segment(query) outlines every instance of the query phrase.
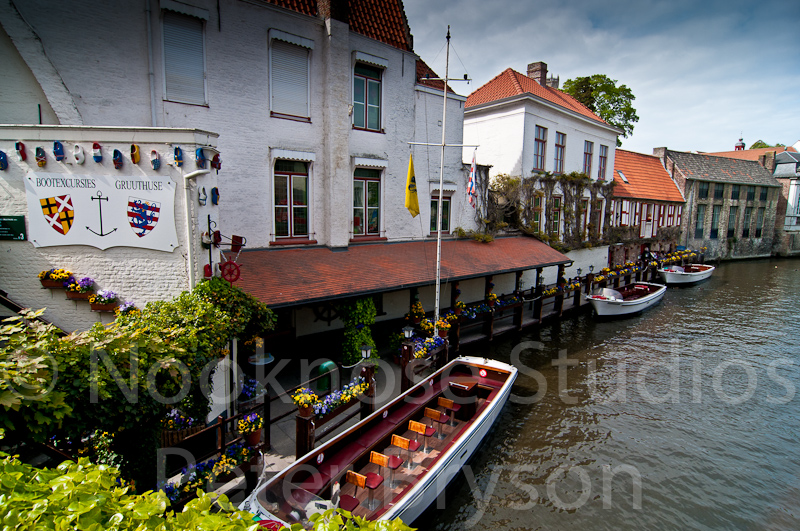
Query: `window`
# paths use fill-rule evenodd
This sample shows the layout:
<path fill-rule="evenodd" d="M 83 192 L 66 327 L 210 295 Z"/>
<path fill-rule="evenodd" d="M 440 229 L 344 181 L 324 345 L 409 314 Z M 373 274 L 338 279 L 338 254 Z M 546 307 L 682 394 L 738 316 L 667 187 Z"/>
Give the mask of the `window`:
<path fill-rule="evenodd" d="M 766 187 L 761 187 L 760 190 L 760 201 L 767 201 L 768 199 L 768 188 Z"/>
<path fill-rule="evenodd" d="M 755 234 L 755 238 L 759 238 L 762 236 L 762 232 L 765 212 L 765 207 L 759 207 L 757 213 L 756 227 Z"/>
<path fill-rule="evenodd" d="M 706 205 L 698 205 L 697 210 L 694 239 L 702 239 L 704 232 L 704 222 Z"/>
<path fill-rule="evenodd" d="M 735 235 L 736 218 L 738 213 L 738 207 L 732 205 L 729 212 L 727 234 L 727 238 L 733 238 Z"/>
<path fill-rule="evenodd" d="M 308 238 L 308 171 L 306 162 L 278 160 L 275 165 L 274 187 L 275 233 L 276 238 Z"/>
<path fill-rule="evenodd" d="M 353 125 L 357 128 L 377 131 L 381 130 L 380 116 L 381 112 L 381 69 L 361 63 L 357 63 L 354 72 L 353 95 Z"/>
<path fill-rule="evenodd" d="M 353 236 L 361 236 L 368 235 L 377 237 L 380 233 L 380 177 L 382 173 L 378 170 L 357 168 L 354 173 Z"/>
<path fill-rule="evenodd" d="M 546 143 L 547 137 L 547 129 L 536 125 L 535 130 L 534 170 L 544 171 L 545 169 Z"/>
<path fill-rule="evenodd" d="M 641 204 L 637 202 L 633 204 L 633 226 L 640 226 L 641 222 Z"/>
<path fill-rule="evenodd" d="M 709 182 L 705 182 L 701 181 L 700 183 L 699 181 L 699 199 L 706 199 L 708 198 L 709 190 Z"/>
<path fill-rule="evenodd" d="M 749 237 L 753 207 L 749 206 L 745 208 L 744 213 L 743 225 L 742 236 L 744 239 Z"/>
<path fill-rule="evenodd" d="M 558 234 L 560 225 L 561 197 L 553 197 L 552 200 L 553 204 L 552 213 L 552 224 L 551 230 L 553 234 Z"/>
<path fill-rule="evenodd" d="M 624 183 L 628 183 L 629 182 L 627 178 L 624 173 L 620 170 L 617 170 L 617 172 Z"/>
<path fill-rule="evenodd" d="M 740 191 L 740 185 L 736 184 L 731 186 L 731 200 L 737 200 L 739 199 Z"/>
<path fill-rule="evenodd" d="M 755 199 L 755 193 L 756 187 L 754 186 L 748 186 L 747 191 L 747 200 L 750 201 L 754 201 Z"/>
<path fill-rule="evenodd" d="M 554 173 L 563 173 L 564 169 L 564 161 L 566 141 L 566 134 L 558 132 L 556 134 L 555 150 L 554 169 Z"/>
<path fill-rule="evenodd" d="M 669 205 L 667 209 L 667 225 L 670 226 L 674 226 L 675 224 L 675 205 Z"/>
<path fill-rule="evenodd" d="M 534 197 L 533 205 L 534 209 L 533 214 L 533 228 L 536 233 L 540 232 L 541 228 L 541 197 L 539 196 Z"/>
<path fill-rule="evenodd" d="M 600 145 L 599 157 L 598 180 L 605 180 L 606 174 L 607 163 L 608 153 L 608 146 Z"/>
<path fill-rule="evenodd" d="M 629 218 L 630 202 L 624 199 L 621 204 L 620 226 L 627 226 L 629 223 Z"/>
<path fill-rule="evenodd" d="M 205 91 L 205 58 L 203 20 L 198 18 L 169 11 L 163 11 L 163 43 L 164 67 L 165 99 L 171 101 L 190 104 L 206 105 Z"/>
<path fill-rule="evenodd" d="M 290 43 L 283 40 L 272 39 L 270 50 L 270 116 L 310 118 L 309 104 L 309 48 Z"/>
<path fill-rule="evenodd" d="M 666 209 L 665 205 L 658 205 L 658 218 L 657 227 L 661 227 L 665 225 L 666 213 Z"/>
<path fill-rule="evenodd" d="M 682 206 L 677 206 L 676 211 L 676 221 L 675 225 L 680 227 L 682 220 Z"/>
<path fill-rule="evenodd" d="M 583 171 L 587 176 L 591 177 L 592 164 L 593 150 L 593 142 L 585 141 L 584 146 L 584 152 Z"/>
<path fill-rule="evenodd" d="M 714 186 L 714 199 L 717 200 L 722 200 L 724 196 L 724 184 L 720 183 L 716 183 Z"/>
<path fill-rule="evenodd" d="M 589 199 L 581 199 L 581 204 L 582 214 L 581 212 L 582 220 L 581 226 L 582 228 L 582 232 L 585 238 L 589 216 L 588 208 L 589 208 Z"/>
<path fill-rule="evenodd" d="M 721 212 L 721 205 L 714 205 L 712 209 L 712 214 L 710 236 L 711 239 L 718 239 L 719 220 Z"/>
<path fill-rule="evenodd" d="M 443 233 L 449 232 L 449 223 L 451 199 L 450 197 L 442 196 L 442 214 L 441 229 Z M 438 205 L 439 198 L 438 193 L 431 199 L 431 220 L 430 229 L 432 233 L 436 233 L 437 227 Z"/>

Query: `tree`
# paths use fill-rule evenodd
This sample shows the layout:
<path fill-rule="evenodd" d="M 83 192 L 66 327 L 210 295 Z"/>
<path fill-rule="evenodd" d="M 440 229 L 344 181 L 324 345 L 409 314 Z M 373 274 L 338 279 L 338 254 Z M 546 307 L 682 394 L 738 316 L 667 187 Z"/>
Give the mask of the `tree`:
<path fill-rule="evenodd" d="M 776 143 L 775 145 L 770 145 L 765 142 L 764 141 L 759 139 L 751 145 L 749 149 L 758 149 L 762 148 L 779 147 L 785 147 L 785 145 L 780 143 Z"/>
<path fill-rule="evenodd" d="M 630 89 L 625 84 L 617 86 L 617 80 L 613 80 L 601 73 L 586 77 L 579 77 L 567 80 L 564 84 L 563 91 L 571 95 L 608 123 L 622 130 L 622 136 L 627 138 L 633 131 L 634 125 L 639 119 L 636 111 L 631 104 L 635 97 Z M 621 141 L 617 137 L 617 147 L 621 146 Z"/>

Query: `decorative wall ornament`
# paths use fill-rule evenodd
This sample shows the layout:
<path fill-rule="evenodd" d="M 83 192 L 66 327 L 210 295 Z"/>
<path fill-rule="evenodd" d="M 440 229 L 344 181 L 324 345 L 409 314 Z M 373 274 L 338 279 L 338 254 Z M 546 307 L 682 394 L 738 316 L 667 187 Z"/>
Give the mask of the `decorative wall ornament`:
<path fill-rule="evenodd" d="M 113 158 L 112 158 L 114 166 L 117 170 L 121 169 L 123 165 L 123 161 L 122 154 L 118 149 L 114 149 L 113 154 Z"/>
<path fill-rule="evenodd" d="M 152 150 L 150 156 L 152 166 L 154 170 L 158 170 L 160 168 L 160 164 L 161 164 L 158 152 L 156 150 Z"/>
<path fill-rule="evenodd" d="M 182 167 L 183 163 L 183 156 L 182 151 L 180 147 L 175 147 L 174 150 L 174 161 L 176 166 L 178 167 Z"/>
<path fill-rule="evenodd" d="M 15 145 L 15 149 L 16 149 L 19 161 L 24 161 L 26 160 L 27 156 L 24 143 L 20 142 L 16 142 Z"/>
<path fill-rule="evenodd" d="M 46 154 L 44 148 L 40 147 L 36 147 L 35 154 L 35 158 L 38 166 L 43 168 L 46 164 Z"/>
<path fill-rule="evenodd" d="M 7 169 L 8 167 L 8 163 L 6 154 L 4 152 L 0 151 L 0 170 L 3 171 Z"/>
<path fill-rule="evenodd" d="M 53 153 L 54 153 L 55 160 L 60 162 L 64 160 L 66 156 L 64 152 L 62 143 L 58 141 L 54 141 Z"/>
<path fill-rule="evenodd" d="M 99 143 L 95 142 L 94 144 L 93 142 L 93 158 L 96 163 L 98 163 L 102 162 L 102 154 L 101 147 Z"/>
<path fill-rule="evenodd" d="M 85 161 L 85 155 L 84 150 L 81 146 L 76 144 L 73 149 L 73 156 L 77 164 L 82 165 Z"/>
<path fill-rule="evenodd" d="M 215 154 L 210 163 L 211 167 L 215 169 L 217 174 L 221 168 L 222 162 L 219 154 Z"/>
<path fill-rule="evenodd" d="M 205 156 L 202 148 L 197 148 L 196 151 L 196 164 L 198 168 L 204 169 L 206 166 L 206 158 Z"/>
<path fill-rule="evenodd" d="M 131 160 L 133 164 L 138 164 L 140 160 L 140 153 L 139 146 L 135 144 L 131 144 Z"/>

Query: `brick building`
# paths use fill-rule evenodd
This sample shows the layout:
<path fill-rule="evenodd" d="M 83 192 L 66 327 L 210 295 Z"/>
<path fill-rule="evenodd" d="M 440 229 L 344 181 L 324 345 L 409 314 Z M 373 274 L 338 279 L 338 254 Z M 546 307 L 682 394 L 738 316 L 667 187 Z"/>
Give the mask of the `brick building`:
<path fill-rule="evenodd" d="M 781 199 L 781 186 L 769 171 L 756 161 L 684 152 L 672 151 L 662 147 L 654 149 L 654 155 L 658 156 L 669 174 L 678 186 L 686 200 L 682 222 L 681 244 L 691 248 L 708 247 L 706 256 L 712 258 L 742 258 L 765 257 L 772 255 L 775 232 L 776 211 Z"/>

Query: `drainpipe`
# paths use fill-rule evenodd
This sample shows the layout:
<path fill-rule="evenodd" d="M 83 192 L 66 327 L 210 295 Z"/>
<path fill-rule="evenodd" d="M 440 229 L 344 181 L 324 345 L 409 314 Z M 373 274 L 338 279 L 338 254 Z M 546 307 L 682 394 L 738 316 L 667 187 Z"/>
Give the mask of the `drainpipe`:
<path fill-rule="evenodd" d="M 192 229 L 194 225 L 190 207 L 190 201 L 189 180 L 199 176 L 210 173 L 210 169 L 199 169 L 184 175 L 184 187 L 186 218 L 186 234 L 189 258 L 189 284 L 190 290 L 195 288 L 196 282 L 196 276 L 194 264 L 195 256 L 195 248 L 192 235 Z"/>
<path fill-rule="evenodd" d="M 150 96 L 151 124 L 152 127 L 157 127 L 155 94 L 154 71 L 153 46 L 152 41 L 151 15 L 150 0 L 145 0 L 146 14 L 146 29 L 147 37 L 148 59 L 148 69 Z"/>

